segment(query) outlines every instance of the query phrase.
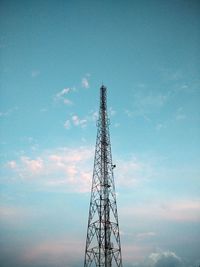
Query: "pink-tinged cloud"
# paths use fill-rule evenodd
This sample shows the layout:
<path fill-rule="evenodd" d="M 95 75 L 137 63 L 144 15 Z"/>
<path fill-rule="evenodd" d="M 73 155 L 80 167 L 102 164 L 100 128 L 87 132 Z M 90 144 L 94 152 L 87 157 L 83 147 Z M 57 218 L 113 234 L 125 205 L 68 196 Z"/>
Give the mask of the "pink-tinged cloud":
<path fill-rule="evenodd" d="M 34 183 L 34 187 L 38 185 L 39 189 L 43 188 L 43 190 L 60 190 L 68 192 L 77 192 L 81 193 L 85 192 L 89 192 L 91 187 L 92 177 L 93 156 L 94 152 L 92 148 L 86 147 L 81 147 L 76 149 L 68 148 L 54 149 L 56 150 L 46 151 L 42 153 L 35 158 L 33 158 L 26 156 L 21 157 L 14 162 L 8 162 L 6 166 L 9 166 L 10 171 L 15 172 L 15 177 L 17 177 L 25 182 Z M 13 167 L 17 166 L 17 168 Z"/>
<path fill-rule="evenodd" d="M 43 158 L 42 160 L 39 156 L 37 159 L 32 159 L 28 157 L 24 156 L 20 158 L 22 159 L 21 160 L 23 167 L 32 174 L 40 173 L 44 168 L 44 163 Z"/>

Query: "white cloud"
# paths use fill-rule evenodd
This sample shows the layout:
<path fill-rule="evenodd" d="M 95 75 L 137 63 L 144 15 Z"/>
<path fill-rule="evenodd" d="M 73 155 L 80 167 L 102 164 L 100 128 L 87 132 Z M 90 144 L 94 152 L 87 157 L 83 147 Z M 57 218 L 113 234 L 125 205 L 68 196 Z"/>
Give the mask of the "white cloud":
<path fill-rule="evenodd" d="M 83 118 L 85 119 L 80 119 L 77 115 L 73 115 L 72 117 L 72 121 L 75 126 L 79 126 L 83 128 L 86 127 L 87 123 L 87 119 Z"/>
<path fill-rule="evenodd" d="M 183 266 L 183 263 L 180 257 L 177 256 L 174 252 L 168 251 L 163 251 L 165 252 L 152 253 L 148 258 L 147 263 L 148 261 L 148 266 L 153 267 L 179 267 Z"/>
<path fill-rule="evenodd" d="M 64 124 L 65 129 L 70 129 L 71 128 L 71 124 L 70 120 L 66 120 Z"/>
<path fill-rule="evenodd" d="M 177 256 L 175 252 L 170 251 L 166 251 L 158 250 L 157 252 L 151 253 L 145 258 L 143 260 L 139 259 L 141 261 L 138 263 L 134 263 L 130 266 L 135 267 L 185 267 L 184 261 L 178 256 Z"/>
<path fill-rule="evenodd" d="M 89 79 L 90 75 L 88 74 L 87 73 L 86 77 L 83 77 L 81 83 L 82 87 L 88 89 L 90 87 L 89 83 Z"/>
<path fill-rule="evenodd" d="M 64 124 L 64 128 L 69 129 L 71 128 L 71 126 L 79 127 L 84 128 L 87 126 L 88 122 L 92 120 L 90 117 L 91 116 L 87 116 L 83 118 L 80 118 L 78 115 L 74 114 L 76 115 L 72 115 L 71 118 L 66 120 Z"/>
<path fill-rule="evenodd" d="M 71 88 L 65 88 L 61 90 L 61 91 L 57 93 L 54 99 L 56 100 L 54 101 L 60 101 L 67 105 L 71 105 L 74 103 L 66 97 L 72 90 Z"/>
<path fill-rule="evenodd" d="M 18 166 L 17 165 L 16 161 L 12 161 L 14 160 L 10 161 L 7 163 L 8 168 L 13 169 L 14 169 Z"/>
<path fill-rule="evenodd" d="M 111 107 L 110 106 L 109 111 L 110 116 L 112 116 L 116 115 L 116 111 Z"/>
<path fill-rule="evenodd" d="M 64 89 L 57 93 L 56 96 L 58 98 L 62 97 L 66 95 L 70 92 L 70 88 L 64 88 Z"/>
<path fill-rule="evenodd" d="M 72 103 L 73 102 L 68 99 L 66 97 L 63 101 L 63 103 L 67 105 L 71 105 Z"/>

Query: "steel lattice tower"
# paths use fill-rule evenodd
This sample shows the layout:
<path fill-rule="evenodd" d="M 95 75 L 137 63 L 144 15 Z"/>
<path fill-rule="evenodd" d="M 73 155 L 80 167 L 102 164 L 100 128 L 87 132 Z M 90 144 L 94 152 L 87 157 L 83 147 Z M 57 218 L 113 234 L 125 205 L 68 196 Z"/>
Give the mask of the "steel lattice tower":
<path fill-rule="evenodd" d="M 84 267 L 122 267 L 121 247 L 120 242 L 119 227 L 117 209 L 113 170 L 114 166 L 112 163 L 111 147 L 109 131 L 109 120 L 107 110 L 107 100 L 106 87 L 102 86 L 100 89 L 100 101 L 99 118 L 97 124 L 98 129 L 97 132 L 97 136 L 95 154 L 93 175 L 90 204 L 87 234 Z"/>

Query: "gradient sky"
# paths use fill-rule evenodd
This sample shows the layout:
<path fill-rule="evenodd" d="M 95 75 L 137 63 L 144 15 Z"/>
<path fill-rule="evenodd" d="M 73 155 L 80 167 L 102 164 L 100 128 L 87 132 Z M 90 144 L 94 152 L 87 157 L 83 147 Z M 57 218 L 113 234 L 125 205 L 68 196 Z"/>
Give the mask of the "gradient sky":
<path fill-rule="evenodd" d="M 198 267 L 200 263 L 200 137 L 200 2 L 195 0 L 107 1 L 60 1 L 14 1 L 8 0 L 0 2 L 0 85 L 1 89 L 0 112 L 1 131 L 0 136 L 0 204 L 0 261 L 2 267 L 79 267 L 83 265 L 92 172 L 96 133 L 96 122 L 99 103 L 99 89 L 103 82 L 108 87 L 108 101 L 113 160 L 116 165 L 115 176 L 121 236 L 122 252 L 124 267 Z"/>

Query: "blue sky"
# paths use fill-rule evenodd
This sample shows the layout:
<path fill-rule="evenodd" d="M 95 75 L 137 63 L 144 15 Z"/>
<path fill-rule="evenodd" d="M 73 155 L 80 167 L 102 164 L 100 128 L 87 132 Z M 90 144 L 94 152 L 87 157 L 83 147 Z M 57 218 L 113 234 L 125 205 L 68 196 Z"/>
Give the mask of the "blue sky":
<path fill-rule="evenodd" d="M 114 163 L 116 163 L 115 176 L 121 236 L 123 263 L 127 267 L 197 267 L 200 263 L 199 250 L 200 224 L 200 167 L 200 116 L 200 75 L 200 56 L 199 52 L 200 40 L 200 1 L 153 1 L 24 1 L 1 1 L 0 16 L 0 51 L 1 55 L 0 66 L 1 83 L 0 118 L 1 127 L 0 138 L 0 184 L 0 220 L 1 246 L 0 259 L 2 266 L 77 267 L 83 264 L 96 132 L 96 123 L 99 104 L 99 89 L 103 82 L 108 87 L 108 104 L 111 123 L 110 128 Z"/>

